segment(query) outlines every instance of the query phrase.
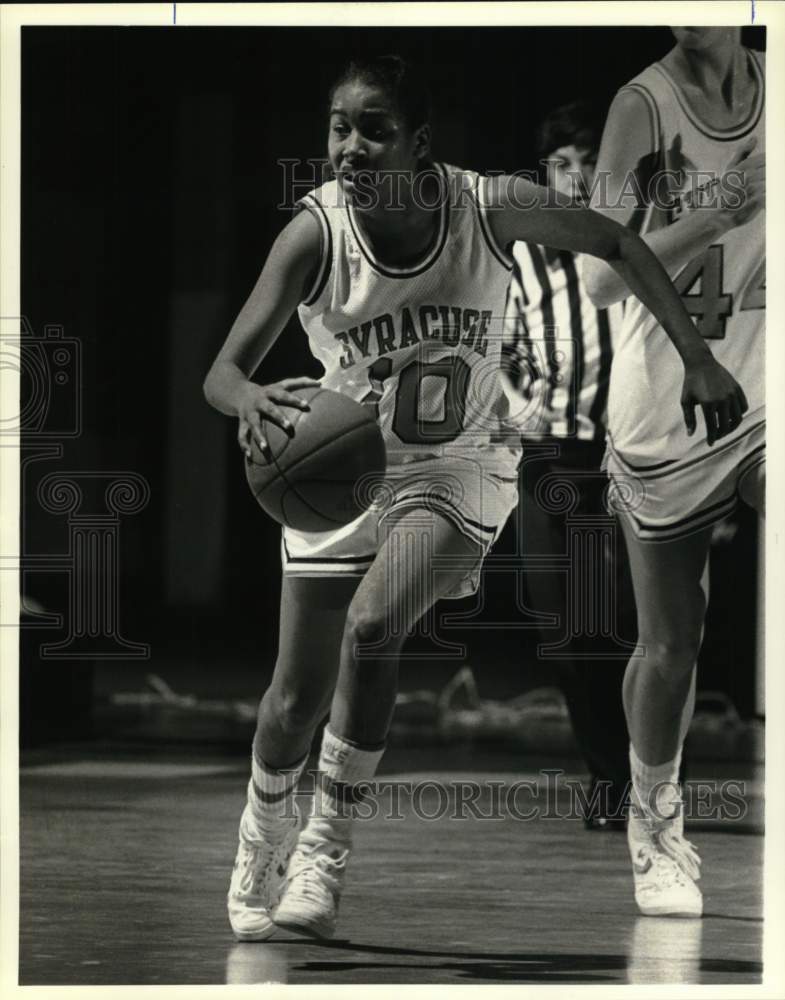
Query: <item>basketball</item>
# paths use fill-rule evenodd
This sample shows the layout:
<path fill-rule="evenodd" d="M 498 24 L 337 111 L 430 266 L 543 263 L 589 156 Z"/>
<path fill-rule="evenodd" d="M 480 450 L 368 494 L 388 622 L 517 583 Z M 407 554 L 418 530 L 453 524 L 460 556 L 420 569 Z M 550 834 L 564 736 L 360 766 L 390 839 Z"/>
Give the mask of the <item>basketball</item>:
<path fill-rule="evenodd" d="M 370 409 L 346 396 L 324 388 L 307 388 L 297 391 L 297 395 L 309 402 L 309 412 L 286 407 L 288 417 L 294 427 L 294 433 L 291 437 L 277 425 L 265 420 L 262 428 L 271 452 L 271 462 L 266 459 L 254 440 L 250 459 L 246 459 L 246 475 L 252 493 L 263 510 L 280 524 L 298 530 L 314 532 L 332 530 L 356 519 L 371 503 L 373 490 L 369 488 L 372 481 L 381 478 L 386 468 L 386 452 L 381 432 Z"/>

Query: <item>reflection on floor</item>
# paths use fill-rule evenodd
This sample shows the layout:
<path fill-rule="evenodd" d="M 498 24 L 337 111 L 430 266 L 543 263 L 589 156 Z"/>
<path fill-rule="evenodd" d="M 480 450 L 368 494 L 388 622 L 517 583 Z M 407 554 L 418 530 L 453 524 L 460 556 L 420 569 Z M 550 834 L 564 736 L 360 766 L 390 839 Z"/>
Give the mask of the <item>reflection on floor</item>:
<path fill-rule="evenodd" d="M 225 897 L 244 792 L 247 760 L 196 751 L 135 753 L 89 748 L 69 754 L 37 753 L 23 761 L 21 791 L 21 927 L 20 982 L 25 985 L 127 984 L 376 983 L 755 983 L 761 980 L 761 775 L 753 770 L 733 776 L 743 784 L 743 815 L 732 819 L 732 802 L 719 779 L 730 774 L 692 776 L 715 784 L 688 830 L 702 852 L 706 916 L 700 921 L 641 918 L 634 908 L 624 835 L 585 831 L 580 819 L 571 817 L 580 774 L 547 762 L 548 774 L 503 754 L 394 753 L 387 761 L 373 817 L 357 823 L 353 856 L 336 939 L 324 945 L 283 932 L 265 944 L 238 944 L 232 939 L 225 914 Z"/>

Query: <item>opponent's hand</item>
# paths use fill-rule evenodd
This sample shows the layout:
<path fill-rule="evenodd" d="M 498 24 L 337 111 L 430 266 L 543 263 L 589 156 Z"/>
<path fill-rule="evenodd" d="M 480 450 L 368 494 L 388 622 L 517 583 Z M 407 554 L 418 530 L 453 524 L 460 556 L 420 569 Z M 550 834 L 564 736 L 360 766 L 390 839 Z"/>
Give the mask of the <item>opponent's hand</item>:
<path fill-rule="evenodd" d="M 765 153 L 753 154 L 758 141 L 752 138 L 741 147 L 730 161 L 724 172 L 721 185 L 721 213 L 729 228 L 741 226 L 752 219 L 765 208 Z"/>
<path fill-rule="evenodd" d="M 290 407 L 305 411 L 310 409 L 308 402 L 295 394 L 297 390 L 308 388 L 318 388 L 321 383 L 309 377 L 296 377 L 284 379 L 274 384 L 262 386 L 249 382 L 244 386 L 237 409 L 239 421 L 238 434 L 238 443 L 248 460 L 252 456 L 251 441 L 255 441 L 265 458 L 271 461 L 271 453 L 262 428 L 262 421 L 267 420 L 278 426 L 292 437 L 294 433 L 294 427 L 280 406 Z"/>
<path fill-rule="evenodd" d="M 743 390 L 730 373 L 711 356 L 689 366 L 685 373 L 681 400 L 681 404 L 688 435 L 692 436 L 696 429 L 695 407 L 700 406 L 704 415 L 709 446 L 738 427 L 748 406 Z"/>

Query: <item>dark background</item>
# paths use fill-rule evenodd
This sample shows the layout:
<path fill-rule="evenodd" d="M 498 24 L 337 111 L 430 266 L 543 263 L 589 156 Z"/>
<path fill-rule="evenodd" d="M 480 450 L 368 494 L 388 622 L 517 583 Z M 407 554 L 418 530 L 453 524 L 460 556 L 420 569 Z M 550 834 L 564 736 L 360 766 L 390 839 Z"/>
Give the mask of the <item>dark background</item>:
<path fill-rule="evenodd" d="M 130 470 L 146 477 L 152 496 L 145 510 L 122 521 L 120 536 L 120 629 L 126 638 L 151 644 L 150 662 L 42 662 L 38 647 L 59 637 L 32 625 L 22 632 L 23 739 L 35 741 L 90 732 L 93 700 L 116 688 L 137 689 L 151 669 L 186 691 L 252 697 L 259 693 L 275 656 L 280 571 L 278 530 L 259 511 L 246 488 L 233 422 L 209 409 L 201 394 L 202 378 L 257 276 L 273 238 L 286 222 L 280 159 L 320 158 L 326 146 L 325 109 L 329 84 L 352 53 L 398 51 L 428 67 L 434 96 L 434 155 L 439 159 L 480 170 L 513 170 L 535 166 L 532 141 L 536 123 L 550 108 L 581 95 L 607 105 L 616 89 L 672 47 L 671 33 L 663 28 L 339 28 L 28 28 L 22 30 L 22 308 L 35 334 L 54 323 L 82 344 L 82 434 L 64 442 L 62 459 L 36 462 L 25 474 L 23 504 L 26 554 L 62 553 L 68 544 L 65 519 L 43 511 L 34 494 L 38 480 L 52 470 Z M 755 526 L 743 515 L 735 541 L 714 553 L 712 616 L 701 668 L 701 686 L 728 691 L 745 714 L 753 712 Z M 495 696 L 511 696 L 545 677 L 533 662 L 533 632 L 460 634 L 482 684 Z M 263 368 L 266 380 L 317 370 L 295 316 Z M 65 575 L 44 568 L 24 573 L 24 592 L 52 611 L 66 608 Z M 441 669 L 446 678 L 460 665 L 453 659 L 441 665 L 428 658 L 404 662 L 402 684 L 416 687 Z M 488 616 L 511 604 L 515 583 L 501 574 L 488 578 Z M 744 41 L 764 49 L 762 30 L 748 29 Z"/>

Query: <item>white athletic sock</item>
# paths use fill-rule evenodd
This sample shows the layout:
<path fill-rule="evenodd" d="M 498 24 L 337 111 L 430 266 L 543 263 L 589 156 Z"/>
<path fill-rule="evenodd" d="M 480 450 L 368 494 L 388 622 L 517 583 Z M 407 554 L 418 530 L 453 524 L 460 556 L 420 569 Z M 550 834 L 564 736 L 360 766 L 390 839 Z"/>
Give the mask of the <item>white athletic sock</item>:
<path fill-rule="evenodd" d="M 682 754 L 681 746 L 673 760 L 654 765 L 645 764 L 637 755 L 631 742 L 629 755 L 632 781 L 637 800 L 648 817 L 656 819 L 665 819 L 676 815 L 680 806 L 680 797 L 678 778 Z"/>
<path fill-rule="evenodd" d="M 319 838 L 342 841 L 348 844 L 351 840 L 352 805 L 356 800 L 358 792 L 355 787 L 358 783 L 368 781 L 373 777 L 384 751 L 384 745 L 362 746 L 341 737 L 325 726 L 320 753 L 317 778 L 311 815 L 307 825 L 307 832 Z"/>
<path fill-rule="evenodd" d="M 252 756 L 252 775 L 248 785 L 248 801 L 253 818 L 260 830 L 268 832 L 279 825 L 281 821 L 294 816 L 293 796 L 306 761 L 307 756 L 289 768 L 281 770 L 270 767 L 253 751 Z"/>

